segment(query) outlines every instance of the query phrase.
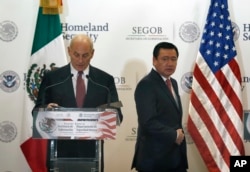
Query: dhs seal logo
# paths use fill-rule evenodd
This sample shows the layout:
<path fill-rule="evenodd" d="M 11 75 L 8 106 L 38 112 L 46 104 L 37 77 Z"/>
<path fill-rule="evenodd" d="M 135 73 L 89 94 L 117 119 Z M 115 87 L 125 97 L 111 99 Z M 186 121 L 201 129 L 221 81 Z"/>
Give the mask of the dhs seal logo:
<path fill-rule="evenodd" d="M 179 35 L 181 39 L 185 42 L 189 42 L 188 43 L 196 41 L 199 37 L 200 33 L 200 30 L 197 24 L 193 22 L 184 22 L 186 23 L 182 24 L 179 30 Z"/>
<path fill-rule="evenodd" d="M 10 142 L 16 138 L 17 134 L 17 129 L 14 123 L 13 123 L 9 121 L 4 121 L 0 123 L 0 141 L 5 142 Z"/>
<path fill-rule="evenodd" d="M 42 79 L 45 73 L 46 72 L 51 71 L 56 69 L 56 65 L 55 63 L 51 63 L 48 69 L 44 63 L 42 67 L 41 67 L 36 64 L 32 64 L 29 70 L 28 71 L 26 82 L 26 90 L 28 94 L 30 99 L 35 102 L 36 102 L 40 86 Z"/>
<path fill-rule="evenodd" d="M 193 74 L 192 72 L 187 72 L 189 73 L 186 73 L 182 76 L 181 81 L 181 86 L 183 90 L 187 93 L 190 93 L 192 89 Z"/>
<path fill-rule="evenodd" d="M 0 25 L 0 39 L 7 42 L 11 41 L 15 39 L 18 33 L 18 31 L 17 27 L 15 23 L 11 21 L 3 21 L 5 22 L 1 22 Z"/>
<path fill-rule="evenodd" d="M 243 119 L 244 123 L 244 140 L 249 141 L 250 141 L 250 111 L 246 110 L 245 112 L 244 110 L 244 121 Z"/>
<path fill-rule="evenodd" d="M 12 92 L 16 91 L 19 87 L 20 85 L 20 78 L 16 72 L 12 71 L 7 71 L 3 73 L 0 76 L 0 88 L 6 92 Z"/>
<path fill-rule="evenodd" d="M 233 33 L 234 37 L 234 41 L 237 41 L 239 37 L 240 33 L 240 30 L 237 24 L 233 22 L 230 23 L 232 23 Z"/>

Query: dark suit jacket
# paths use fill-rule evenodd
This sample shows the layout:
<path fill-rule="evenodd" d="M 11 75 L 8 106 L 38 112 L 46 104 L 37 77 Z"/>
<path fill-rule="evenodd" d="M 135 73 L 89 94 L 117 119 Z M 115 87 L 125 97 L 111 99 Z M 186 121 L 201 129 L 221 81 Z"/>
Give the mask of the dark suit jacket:
<path fill-rule="evenodd" d="M 182 108 L 180 99 L 176 80 L 171 78 L 173 88 L 177 96 L 178 105 L 161 77 L 156 71 L 152 69 L 150 73 L 141 80 L 138 84 L 135 91 L 135 98 L 136 106 L 138 117 L 138 133 L 134 157 L 132 165 L 132 168 L 136 168 L 137 170 L 148 171 L 165 171 L 176 168 L 178 166 L 183 165 L 184 168 L 188 168 L 187 167 L 186 144 L 185 139 L 180 146 L 175 143 L 177 136 L 176 129 L 182 128 Z"/>
<path fill-rule="evenodd" d="M 67 65 L 45 74 L 40 87 L 39 92 L 38 98 L 36 103 L 35 108 L 42 107 L 46 107 L 48 103 L 56 103 L 60 106 L 65 107 L 70 107 L 72 108 L 77 107 L 74 91 L 73 85 L 71 77 L 70 64 Z M 95 156 L 95 146 L 96 142 L 92 140 L 76 141 L 78 140 L 58 140 L 57 143 L 58 157 L 91 157 Z M 87 92 L 84 103 L 83 108 L 95 108 L 99 106 L 107 103 L 109 91 L 103 87 L 99 86 L 88 80 Z M 112 76 L 105 72 L 90 65 L 89 72 L 89 77 L 94 81 L 99 84 L 109 88 L 110 92 L 111 102 L 115 102 L 119 100 L 113 76 Z M 118 113 L 121 121 L 122 119 L 122 114 L 120 109 L 118 109 Z"/>

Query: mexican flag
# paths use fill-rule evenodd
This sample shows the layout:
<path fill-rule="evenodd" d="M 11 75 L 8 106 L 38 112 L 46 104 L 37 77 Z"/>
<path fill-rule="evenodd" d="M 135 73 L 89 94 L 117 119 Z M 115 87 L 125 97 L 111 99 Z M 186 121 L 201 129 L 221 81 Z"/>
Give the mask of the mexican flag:
<path fill-rule="evenodd" d="M 26 77 L 26 92 L 24 100 L 24 108 L 21 138 L 21 143 L 20 147 L 30 167 L 32 172 L 47 172 L 46 162 L 47 156 L 47 140 L 37 139 L 32 139 L 32 125 L 33 121 L 31 113 L 36 101 L 40 85 L 43 75 L 45 71 L 53 70 L 54 67 L 59 67 L 64 65 L 67 63 L 67 59 L 61 30 L 61 25 L 60 21 L 59 14 L 43 14 L 43 8 L 39 7 L 37 20 L 33 42 L 32 50 L 30 59 L 30 63 L 28 67 L 28 71 Z"/>

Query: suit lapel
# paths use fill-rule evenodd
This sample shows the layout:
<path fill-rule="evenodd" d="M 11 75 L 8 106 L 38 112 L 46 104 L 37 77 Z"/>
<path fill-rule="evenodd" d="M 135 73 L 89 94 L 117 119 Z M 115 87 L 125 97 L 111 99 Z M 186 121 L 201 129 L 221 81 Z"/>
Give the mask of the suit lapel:
<path fill-rule="evenodd" d="M 63 93 L 67 95 L 67 97 L 70 97 L 70 99 L 66 101 L 70 104 L 70 106 L 76 107 L 76 105 L 77 107 L 76 102 L 75 96 L 74 89 L 72 81 L 72 77 L 71 79 L 67 80 L 65 84 L 66 89 L 67 87 L 67 92 Z M 58 77 L 65 78 L 70 74 L 71 74 L 70 65 L 70 64 L 69 64 L 65 66 L 60 73 L 62 75 Z"/>
<path fill-rule="evenodd" d="M 177 86 L 174 84 L 173 83 L 171 79 L 172 85 L 172 86 L 176 95 L 177 100 L 176 101 L 169 89 L 167 88 L 166 84 L 159 74 L 154 70 L 152 69 L 151 73 L 153 77 L 153 78 L 157 80 L 157 83 L 160 83 L 160 86 L 166 96 L 168 96 L 177 109 L 180 110 L 179 105 L 180 107 L 180 102 L 177 90 Z"/>

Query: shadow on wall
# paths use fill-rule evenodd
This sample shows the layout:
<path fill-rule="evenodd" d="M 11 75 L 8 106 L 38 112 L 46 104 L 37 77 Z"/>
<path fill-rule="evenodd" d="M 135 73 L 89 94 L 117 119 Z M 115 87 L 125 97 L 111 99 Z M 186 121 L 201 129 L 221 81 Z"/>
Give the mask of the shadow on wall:
<path fill-rule="evenodd" d="M 133 58 L 132 59 L 134 60 L 128 60 L 124 65 L 123 71 L 122 69 L 121 72 L 121 76 L 125 77 L 123 78 L 123 82 L 119 85 L 118 84 L 118 89 L 120 97 L 125 103 L 130 102 L 134 102 L 134 92 L 137 84 L 149 71 L 147 65 L 144 60 Z"/>

